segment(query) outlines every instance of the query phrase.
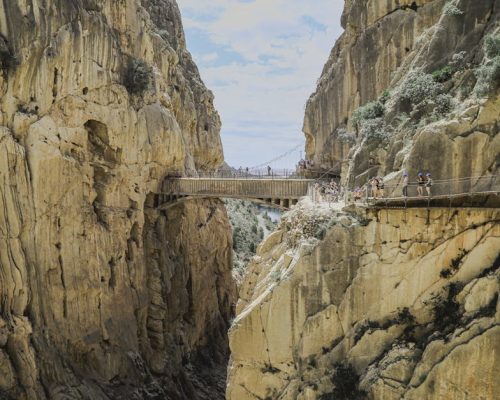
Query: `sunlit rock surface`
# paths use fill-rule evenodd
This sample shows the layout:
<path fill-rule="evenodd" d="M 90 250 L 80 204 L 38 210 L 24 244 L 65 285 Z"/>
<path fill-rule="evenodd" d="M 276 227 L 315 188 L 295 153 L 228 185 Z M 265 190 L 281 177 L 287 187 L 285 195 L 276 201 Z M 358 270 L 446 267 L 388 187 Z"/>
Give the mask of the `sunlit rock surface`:
<path fill-rule="evenodd" d="M 261 245 L 242 286 L 237 317 L 230 331 L 231 362 L 227 398 L 231 400 L 260 399 L 316 399 L 323 395 L 333 395 L 341 382 L 334 376 L 339 363 L 349 366 L 357 389 L 375 399 L 474 399 L 493 399 L 500 390 L 496 377 L 500 370 L 499 292 L 500 230 L 498 210 L 421 209 L 370 211 L 355 208 L 339 212 L 304 203 L 301 207 L 291 212 L 282 223 L 280 229 Z M 345 398 L 357 398 L 350 391 Z"/>
<path fill-rule="evenodd" d="M 223 398 L 227 350 L 226 332 L 236 291 L 231 276 L 231 230 L 221 201 L 203 201 L 182 205 L 163 214 L 155 210 L 155 197 L 167 172 L 217 169 L 223 159 L 220 137 L 220 119 L 213 106 L 213 94 L 206 89 L 186 47 L 179 11 L 174 0 L 140 0 L 110 1 L 99 0 L 46 1 L 16 0 L 0 3 L 0 184 L 0 397 L 16 399 L 84 399 L 137 398 L 206 399 Z M 150 74 L 137 91 L 129 88 L 139 75 L 129 65 L 141 65 Z"/>

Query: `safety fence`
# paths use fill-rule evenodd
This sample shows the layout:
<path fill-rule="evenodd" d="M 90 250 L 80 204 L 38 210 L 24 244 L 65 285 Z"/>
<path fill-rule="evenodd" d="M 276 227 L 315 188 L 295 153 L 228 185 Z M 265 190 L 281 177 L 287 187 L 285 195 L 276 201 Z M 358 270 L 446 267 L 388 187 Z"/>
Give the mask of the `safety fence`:
<path fill-rule="evenodd" d="M 310 185 L 312 181 L 303 179 L 274 179 L 270 180 L 258 179 L 231 179 L 209 178 L 181 178 L 166 180 L 163 185 L 162 195 L 172 196 L 223 197 L 228 197 L 248 199 L 298 199 L 307 195 Z"/>
<path fill-rule="evenodd" d="M 340 185 L 336 186 L 324 181 L 316 181 L 313 191 L 313 200 L 333 202 L 343 201 L 347 203 L 356 202 L 371 204 L 377 203 L 382 204 L 400 203 L 403 201 L 412 200 L 411 204 L 416 204 L 431 199 L 440 199 L 463 198 L 468 196 L 485 195 L 494 195 L 498 196 L 500 192 L 500 180 L 497 174 L 488 176 L 482 176 L 458 178 L 454 179 L 432 180 L 430 184 L 424 182 L 420 184 L 417 182 L 410 182 L 405 186 L 402 182 L 395 184 L 391 184 L 373 185 L 369 183 L 360 187 L 346 189 Z"/>

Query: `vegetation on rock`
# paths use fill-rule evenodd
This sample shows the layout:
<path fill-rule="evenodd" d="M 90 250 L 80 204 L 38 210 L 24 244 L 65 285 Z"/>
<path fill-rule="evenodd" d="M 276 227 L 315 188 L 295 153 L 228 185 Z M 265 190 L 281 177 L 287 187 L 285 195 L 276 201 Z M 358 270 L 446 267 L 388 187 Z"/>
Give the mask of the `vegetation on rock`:
<path fill-rule="evenodd" d="M 129 93 L 129 94 L 140 96 L 150 87 L 153 77 L 152 69 L 144 60 L 132 57 L 130 58 L 126 68 L 123 80 L 123 83 Z"/>
<path fill-rule="evenodd" d="M 319 400 L 359 400 L 366 399 L 367 397 L 366 393 L 358 388 L 360 378 L 351 365 L 347 363 L 338 363 L 334 365 L 334 372 L 330 379 L 334 387 L 333 391 L 330 393 L 324 394 L 319 397 Z"/>
<path fill-rule="evenodd" d="M 275 228 L 276 224 L 270 217 L 267 209 L 248 201 L 232 199 L 225 199 L 225 203 L 231 225 L 233 229 L 233 273 L 239 279 L 243 274 L 249 261 L 255 254 L 258 244 L 263 240 L 265 236 Z"/>
<path fill-rule="evenodd" d="M 487 96 L 498 88 L 500 84 L 500 34 L 496 34 L 486 37 L 483 48 L 485 54 L 487 58 L 483 64 L 477 68 L 475 72 L 477 80 L 477 82 L 474 90 L 477 95 L 482 97 Z"/>

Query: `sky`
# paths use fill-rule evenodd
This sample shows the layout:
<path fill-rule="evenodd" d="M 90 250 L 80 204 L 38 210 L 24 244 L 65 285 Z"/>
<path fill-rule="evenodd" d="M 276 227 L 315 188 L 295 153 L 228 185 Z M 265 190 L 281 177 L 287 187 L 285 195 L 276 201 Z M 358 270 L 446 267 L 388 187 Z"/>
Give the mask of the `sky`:
<path fill-rule="evenodd" d="M 182 14 L 188 49 L 199 67 L 202 78 L 207 86 L 215 94 L 215 105 L 222 118 L 222 138 L 226 161 L 233 167 L 252 167 L 266 162 L 295 147 L 300 147 L 290 155 L 272 164 L 273 168 L 293 168 L 303 152 L 305 140 L 302 131 L 305 103 L 314 90 L 323 67 L 336 40 L 342 32 L 340 21 L 344 1 L 337 0 L 177 0 Z"/>

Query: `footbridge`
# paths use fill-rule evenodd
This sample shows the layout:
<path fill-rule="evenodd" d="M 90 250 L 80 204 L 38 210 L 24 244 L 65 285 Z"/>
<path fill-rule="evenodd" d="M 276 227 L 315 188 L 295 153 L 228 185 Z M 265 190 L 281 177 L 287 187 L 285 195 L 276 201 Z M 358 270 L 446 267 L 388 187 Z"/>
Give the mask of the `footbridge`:
<path fill-rule="evenodd" d="M 221 178 L 220 177 L 204 178 L 171 178 L 164 181 L 162 191 L 159 195 L 159 209 L 167 209 L 182 201 L 199 198 L 233 198 L 247 200 L 286 210 L 297 203 L 299 199 L 309 194 L 315 180 L 296 178 L 289 178 L 271 176 L 259 178 L 249 177 Z"/>
<path fill-rule="evenodd" d="M 402 184 L 385 184 L 383 194 L 373 192 L 370 184 L 356 190 L 363 192 L 358 200 L 353 199 L 354 189 L 348 189 L 339 186 L 335 194 L 329 191 L 327 180 L 301 178 L 293 175 L 285 176 L 268 175 L 254 176 L 243 174 L 233 174 L 232 177 L 221 176 L 201 177 L 182 177 L 168 178 L 164 181 L 162 191 L 157 196 L 157 208 L 167 209 L 182 201 L 203 198 L 233 198 L 247 200 L 286 210 L 292 207 L 304 196 L 310 196 L 314 202 L 359 203 L 370 208 L 409 208 L 452 207 L 465 208 L 469 207 L 496 208 L 500 207 L 500 177 L 495 175 L 433 181 L 429 190 L 415 182 L 410 182 L 404 196 Z"/>

